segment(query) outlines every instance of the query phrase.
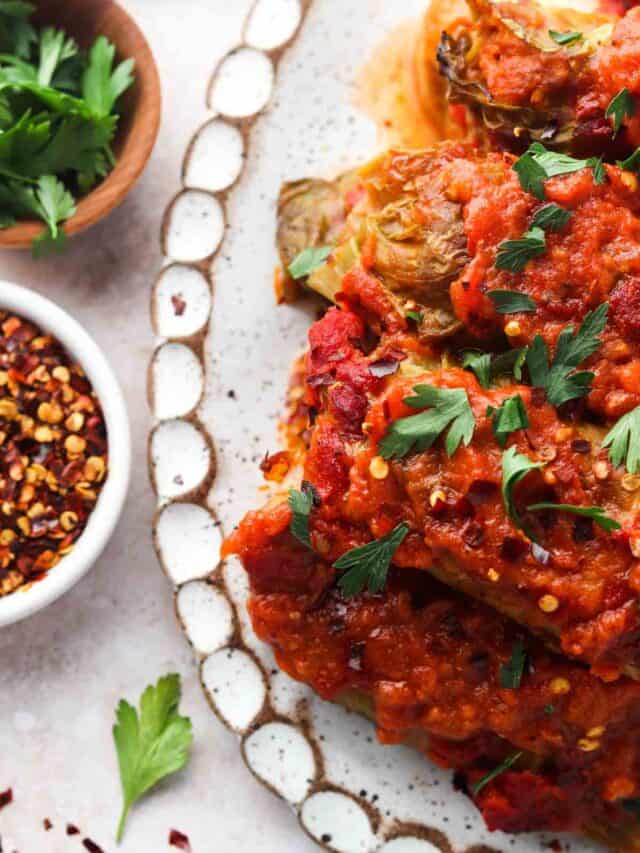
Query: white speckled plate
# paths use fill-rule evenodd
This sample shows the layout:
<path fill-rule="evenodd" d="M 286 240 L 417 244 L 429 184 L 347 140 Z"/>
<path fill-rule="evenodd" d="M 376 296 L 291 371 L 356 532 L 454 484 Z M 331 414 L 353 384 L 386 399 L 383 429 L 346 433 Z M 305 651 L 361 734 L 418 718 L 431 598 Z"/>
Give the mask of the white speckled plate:
<path fill-rule="evenodd" d="M 166 264 L 152 291 L 152 318 L 159 341 L 150 369 L 150 394 L 157 422 L 150 439 L 151 476 L 159 499 L 154 538 L 160 561 L 174 587 L 177 615 L 201 665 L 201 682 L 215 713 L 240 738 L 240 755 L 257 779 L 291 804 L 304 831 L 326 849 L 348 853 L 422 853 L 516 849 L 522 853 L 538 852 L 548 839 L 489 834 L 468 799 L 452 790 L 451 775 L 432 767 L 422 756 L 404 748 L 382 748 L 367 722 L 319 699 L 276 669 L 271 651 L 255 639 L 245 611 L 246 579 L 237 561 L 219 564 L 221 535 L 260 500 L 260 459 L 277 445 L 277 425 L 292 360 L 303 346 L 311 315 L 300 306 L 275 306 L 271 284 L 274 265 L 275 202 L 281 182 L 309 175 L 330 176 L 376 152 L 376 128 L 351 104 L 354 78 L 369 53 L 393 26 L 422 11 L 424 0 L 311 0 L 257 0 L 245 28 L 243 40 L 201 84 L 212 115 L 196 133 L 185 155 L 182 188 L 166 212 L 163 235 Z M 597 847 L 574 841 L 574 849 L 594 853 Z"/>

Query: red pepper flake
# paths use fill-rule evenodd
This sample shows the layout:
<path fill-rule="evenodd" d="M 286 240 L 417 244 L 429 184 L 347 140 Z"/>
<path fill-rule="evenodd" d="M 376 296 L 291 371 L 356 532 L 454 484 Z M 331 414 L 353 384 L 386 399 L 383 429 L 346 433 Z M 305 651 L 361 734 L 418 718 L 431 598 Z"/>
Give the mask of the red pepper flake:
<path fill-rule="evenodd" d="M 175 316 L 182 316 L 185 311 L 187 303 L 182 296 L 182 294 L 173 294 L 171 297 L 171 302 L 173 306 Z"/>
<path fill-rule="evenodd" d="M 93 841 L 89 838 L 84 838 L 82 843 L 86 850 L 90 853 L 104 853 L 103 849 Z"/>
<path fill-rule="evenodd" d="M 13 802 L 13 792 L 11 788 L 10 788 L 0 793 L 0 809 L 4 808 Z"/>
<path fill-rule="evenodd" d="M 72 824 L 67 824 L 66 830 L 66 834 L 69 836 L 74 836 L 80 834 L 80 831 L 77 826 L 76 826 Z"/>
<path fill-rule="evenodd" d="M 191 847 L 189 837 L 177 830 L 171 829 L 169 836 L 169 845 L 177 848 L 185 853 L 191 853 Z"/>
<path fill-rule="evenodd" d="M 50 831 L 53 827 L 53 825 L 49 818 L 45 818 L 43 821 L 43 826 L 45 830 L 46 831 Z"/>

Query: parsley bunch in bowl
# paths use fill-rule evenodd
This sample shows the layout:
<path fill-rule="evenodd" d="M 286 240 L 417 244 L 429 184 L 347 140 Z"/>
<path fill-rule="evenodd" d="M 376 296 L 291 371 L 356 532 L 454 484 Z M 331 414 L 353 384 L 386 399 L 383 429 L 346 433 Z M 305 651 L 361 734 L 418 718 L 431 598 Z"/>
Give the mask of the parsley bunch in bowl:
<path fill-rule="evenodd" d="M 18 220 L 41 219 L 44 224 L 43 232 L 33 243 L 35 257 L 63 248 L 66 238 L 62 224 L 76 212 L 76 198 L 89 192 L 116 164 L 111 144 L 115 136 L 119 118 L 116 111 L 118 99 L 133 83 L 133 60 L 125 60 L 115 67 L 115 46 L 101 35 L 86 53 L 63 31 L 50 27 L 37 31 L 29 21 L 35 6 L 22 0 L 0 0 L 0 228 L 12 227 Z"/>

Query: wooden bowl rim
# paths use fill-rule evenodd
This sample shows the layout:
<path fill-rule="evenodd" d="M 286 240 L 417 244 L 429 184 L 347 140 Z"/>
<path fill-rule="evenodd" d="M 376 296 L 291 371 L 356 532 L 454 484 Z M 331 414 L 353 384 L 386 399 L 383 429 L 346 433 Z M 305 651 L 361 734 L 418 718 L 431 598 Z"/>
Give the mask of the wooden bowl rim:
<path fill-rule="evenodd" d="M 131 40 L 136 43 L 136 51 L 123 57 L 135 59 L 136 73 L 140 96 L 132 117 L 128 138 L 134 142 L 137 136 L 141 137 L 140 144 L 129 144 L 108 176 L 78 202 L 76 213 L 63 224 L 65 233 L 70 236 L 81 233 L 104 218 L 121 203 L 139 179 L 150 157 L 158 137 L 162 106 L 160 78 L 156 62 L 146 37 L 131 15 L 115 0 L 109 2 L 109 11 L 119 17 L 129 31 Z M 0 231 L 0 248 L 23 249 L 31 248 L 33 242 L 43 231 L 43 223 L 39 220 L 21 220 L 15 225 Z"/>

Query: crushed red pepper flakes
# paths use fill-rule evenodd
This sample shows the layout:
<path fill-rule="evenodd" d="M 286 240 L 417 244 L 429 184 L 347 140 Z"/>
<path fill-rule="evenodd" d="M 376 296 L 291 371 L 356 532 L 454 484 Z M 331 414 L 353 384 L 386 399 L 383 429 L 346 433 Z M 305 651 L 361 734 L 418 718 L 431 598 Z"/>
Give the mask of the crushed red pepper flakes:
<path fill-rule="evenodd" d="M 171 829 L 169 836 L 169 845 L 177 848 L 185 853 L 191 853 L 191 845 L 188 836 L 177 830 Z"/>
<path fill-rule="evenodd" d="M 46 817 L 43 821 L 43 826 L 45 830 L 46 831 L 50 831 L 53 827 L 53 823 L 47 818 Z"/>
<path fill-rule="evenodd" d="M 67 836 L 72 836 L 80 834 L 80 831 L 78 827 L 72 824 L 67 824 L 66 831 Z"/>
<path fill-rule="evenodd" d="M 104 853 L 103 849 L 97 844 L 89 838 L 84 838 L 82 843 L 86 850 L 90 853 Z"/>
<path fill-rule="evenodd" d="M 108 462 L 106 428 L 100 404 L 82 368 L 72 360 L 58 341 L 28 321 L 0 311 L 0 497 L 0 597 L 41 579 L 71 550 L 84 529 L 97 500 L 107 474 Z"/>
<path fill-rule="evenodd" d="M 7 788 L 4 792 L 0 792 L 0 809 L 2 809 L 9 805 L 13 802 L 13 792 L 11 788 Z"/>
<path fill-rule="evenodd" d="M 181 316 L 184 314 L 186 307 L 186 302 L 182 296 L 182 294 L 174 294 L 171 296 L 171 300 L 174 310 L 174 314 L 177 316 Z"/>

